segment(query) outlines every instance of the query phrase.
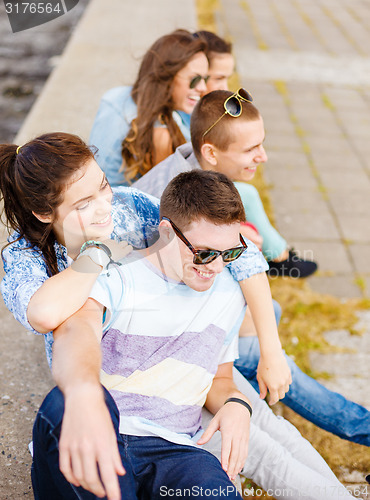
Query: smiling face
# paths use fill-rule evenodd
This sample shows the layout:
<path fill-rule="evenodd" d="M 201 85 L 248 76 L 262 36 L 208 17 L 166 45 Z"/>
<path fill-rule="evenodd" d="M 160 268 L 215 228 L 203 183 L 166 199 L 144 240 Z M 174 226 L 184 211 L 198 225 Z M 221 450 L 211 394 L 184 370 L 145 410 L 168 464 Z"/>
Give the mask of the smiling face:
<path fill-rule="evenodd" d="M 165 227 L 170 231 L 173 237 L 171 241 L 167 246 L 166 259 L 167 261 L 166 272 L 171 278 L 181 281 L 194 290 L 201 292 L 207 290 L 212 286 L 217 275 L 224 270 L 225 264 L 220 256 L 210 263 L 202 265 L 197 265 L 193 263 L 193 253 L 181 239 L 176 236 L 171 227 L 169 222 L 163 220 L 160 225 Z M 241 246 L 239 237 L 240 229 L 240 223 L 225 224 L 217 225 L 205 219 L 198 220 L 200 221 L 193 222 L 182 232 L 195 249 L 225 250 Z"/>
<path fill-rule="evenodd" d="M 68 252 L 71 256 L 75 251 L 79 249 L 84 242 L 90 239 L 103 240 L 108 238 L 113 230 L 113 223 L 111 215 L 112 192 L 104 173 L 100 168 L 94 159 L 91 159 L 78 171 L 67 187 L 64 193 L 63 201 L 57 209 L 56 218 L 53 223 L 53 230 L 57 238 L 58 242 L 64 244 L 67 248 Z"/>
<path fill-rule="evenodd" d="M 258 165 L 267 161 L 267 156 L 263 146 L 265 135 L 264 127 L 262 117 L 258 118 L 260 119 L 249 121 L 238 120 L 238 118 L 229 121 L 230 133 L 234 139 L 224 152 L 212 145 L 204 144 L 202 147 L 202 159 L 207 161 L 202 161 L 202 167 L 207 170 L 213 170 L 224 174 L 234 181 L 242 181 L 247 182 L 253 179 L 256 172 Z"/>
<path fill-rule="evenodd" d="M 232 55 L 227 53 L 221 54 L 213 52 L 211 53 L 209 70 L 208 72 L 209 76 L 207 83 L 207 93 L 216 90 L 228 90 L 228 82 L 229 78 L 233 75 L 234 69 L 234 59 Z"/>
<path fill-rule="evenodd" d="M 199 52 L 192 57 L 186 65 L 174 77 L 172 93 L 172 98 L 174 109 L 186 112 L 186 113 L 190 114 L 202 95 L 206 92 L 206 85 L 204 79 L 200 79 L 195 88 L 190 88 L 190 83 L 194 77 L 199 76 L 206 78 L 208 71 L 208 62 L 204 52 Z"/>

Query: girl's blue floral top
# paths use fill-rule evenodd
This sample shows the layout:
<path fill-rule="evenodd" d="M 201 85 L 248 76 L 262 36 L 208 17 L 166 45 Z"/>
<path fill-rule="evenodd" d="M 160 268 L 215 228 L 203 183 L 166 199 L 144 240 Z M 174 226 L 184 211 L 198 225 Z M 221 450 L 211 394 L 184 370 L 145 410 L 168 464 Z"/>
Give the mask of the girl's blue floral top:
<path fill-rule="evenodd" d="M 4 249 L 2 254 L 5 274 L 1 284 L 1 290 L 5 304 L 19 322 L 28 329 L 36 334 L 40 333 L 32 328 L 27 319 L 27 308 L 30 300 L 33 295 L 49 277 L 43 256 L 37 247 L 31 248 L 25 238 L 15 241 L 18 236 L 16 232 L 7 239 L 14 242 Z M 112 215 L 114 223 L 114 231 L 110 237 L 118 241 L 126 241 L 136 248 L 142 248 L 150 246 L 158 236 L 157 227 L 159 223 L 159 200 L 153 197 L 130 187 L 121 186 L 113 188 L 113 194 Z M 267 270 L 268 266 L 261 253 L 253 243 L 248 241 L 248 250 L 237 260 L 227 265 L 235 280 L 240 281 Z M 55 249 L 59 270 L 62 271 L 68 267 L 67 251 L 65 247 L 55 242 Z M 53 335 L 51 331 L 45 335 L 45 342 L 46 354 L 49 365 L 51 367 Z"/>

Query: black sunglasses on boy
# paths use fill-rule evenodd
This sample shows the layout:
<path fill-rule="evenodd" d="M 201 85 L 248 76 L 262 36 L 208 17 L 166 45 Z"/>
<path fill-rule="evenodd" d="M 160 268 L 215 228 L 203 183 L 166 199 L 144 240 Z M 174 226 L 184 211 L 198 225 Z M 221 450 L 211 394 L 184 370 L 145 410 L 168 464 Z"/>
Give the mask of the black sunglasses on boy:
<path fill-rule="evenodd" d="M 204 250 L 196 250 L 183 234 L 177 226 L 168 218 L 163 216 L 161 220 L 167 220 L 171 225 L 175 233 L 184 244 L 190 249 L 194 256 L 193 259 L 193 263 L 197 265 L 201 265 L 210 263 L 220 256 L 222 256 L 223 261 L 227 263 L 235 260 L 240 257 L 247 248 L 247 245 L 244 240 L 241 234 L 239 235 L 242 246 L 229 249 L 223 251 L 206 249 Z"/>

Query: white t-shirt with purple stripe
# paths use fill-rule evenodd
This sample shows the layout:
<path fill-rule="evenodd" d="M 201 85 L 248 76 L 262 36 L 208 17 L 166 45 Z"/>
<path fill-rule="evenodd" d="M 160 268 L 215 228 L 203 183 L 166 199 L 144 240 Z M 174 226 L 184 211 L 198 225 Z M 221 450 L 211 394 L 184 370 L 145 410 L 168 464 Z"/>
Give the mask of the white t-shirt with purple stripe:
<path fill-rule="evenodd" d="M 194 291 L 183 283 L 171 280 L 137 252 L 133 252 L 120 267 L 110 268 L 109 273 L 99 276 L 90 296 L 107 308 L 101 345 L 103 356 L 101 381 L 113 396 L 120 412 L 120 433 L 141 436 L 158 436 L 175 443 L 194 445 L 201 434 L 201 411 L 219 364 L 234 361 L 238 355 L 238 331 L 244 315 L 245 303 L 239 286 L 226 269 L 218 275 L 212 287 L 204 292 Z"/>

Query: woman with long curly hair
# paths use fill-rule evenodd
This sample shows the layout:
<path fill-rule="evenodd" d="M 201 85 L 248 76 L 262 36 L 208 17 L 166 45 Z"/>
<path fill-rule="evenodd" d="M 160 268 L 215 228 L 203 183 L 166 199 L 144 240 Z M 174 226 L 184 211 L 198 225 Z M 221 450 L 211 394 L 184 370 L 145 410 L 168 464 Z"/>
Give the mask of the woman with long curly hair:
<path fill-rule="evenodd" d="M 178 146 L 190 140 L 190 114 L 201 96 L 206 90 L 208 64 L 205 52 L 206 42 L 185 30 L 177 30 L 158 39 L 145 54 L 140 67 L 136 81 L 132 87 L 119 87 L 111 89 L 103 97 L 88 141 L 99 149 L 97 160 L 100 166 L 104 170 L 111 185 L 128 184 L 145 174 L 148 170 L 174 152 Z"/>

